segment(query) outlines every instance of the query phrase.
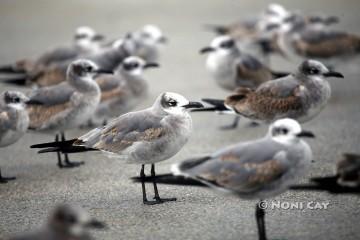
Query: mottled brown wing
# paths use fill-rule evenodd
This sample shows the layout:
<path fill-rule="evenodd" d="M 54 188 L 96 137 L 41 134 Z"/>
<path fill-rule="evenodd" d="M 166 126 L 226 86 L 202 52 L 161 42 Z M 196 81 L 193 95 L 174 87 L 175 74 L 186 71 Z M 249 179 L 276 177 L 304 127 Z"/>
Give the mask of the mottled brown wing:
<path fill-rule="evenodd" d="M 209 182 L 214 185 L 231 190 L 238 192 L 248 192 L 256 190 L 263 187 L 281 177 L 284 172 L 285 172 L 286 168 L 279 160 L 271 159 L 264 161 L 256 163 L 248 163 L 250 162 L 241 163 L 236 156 L 224 156 L 219 160 L 225 162 L 230 162 L 230 164 L 225 164 L 216 171 L 204 172 L 198 175 L 198 178 L 205 180 Z"/>
<path fill-rule="evenodd" d="M 58 84 L 66 80 L 66 71 L 60 68 L 54 67 L 50 67 L 48 68 L 42 69 L 37 71 L 37 72 L 32 74 L 32 76 L 30 80 L 35 83 L 39 86 L 42 87 L 46 86 L 50 86 Z"/>
<path fill-rule="evenodd" d="M 315 57 L 326 58 L 349 54 L 354 53 L 360 49 L 360 40 L 357 36 L 351 35 L 342 35 L 338 37 L 326 40 L 326 39 L 318 43 L 310 43 L 305 41 L 299 40 L 294 42 L 294 47 L 298 54 L 309 57 Z"/>
<path fill-rule="evenodd" d="M 252 69 L 248 68 L 243 64 L 239 64 L 237 68 L 237 76 L 241 79 L 247 79 L 252 82 L 253 82 L 253 87 L 257 87 L 258 86 L 262 83 L 272 79 L 272 75 L 270 70 L 267 67 L 263 66 L 256 69 Z"/>
<path fill-rule="evenodd" d="M 114 98 L 118 98 L 125 95 L 126 91 L 124 90 L 125 84 L 119 78 L 119 76 L 112 76 L 104 75 L 97 78 L 96 81 L 98 84 L 101 90 L 101 102 L 113 99 Z"/>
<path fill-rule="evenodd" d="M 29 115 L 30 121 L 29 128 L 31 129 L 35 129 L 39 128 L 53 117 L 67 110 L 71 107 L 72 103 L 70 102 L 66 102 L 66 103 L 49 106 L 39 105 L 31 105 L 27 107 L 27 110 Z"/>

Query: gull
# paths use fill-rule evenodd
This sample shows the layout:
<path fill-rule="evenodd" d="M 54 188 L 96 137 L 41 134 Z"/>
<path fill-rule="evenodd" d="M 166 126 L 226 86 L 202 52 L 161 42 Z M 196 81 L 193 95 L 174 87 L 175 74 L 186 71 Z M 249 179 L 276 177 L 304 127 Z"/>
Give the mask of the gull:
<path fill-rule="evenodd" d="M 94 115 L 90 121 L 90 125 L 98 125 L 107 121 L 107 119 L 115 117 L 128 112 L 144 100 L 148 93 L 148 84 L 143 75 L 144 70 L 155 67 L 159 67 L 158 63 L 153 63 L 147 62 L 141 58 L 136 56 L 131 56 L 124 59 L 124 60 L 115 71 L 115 75 L 101 75 L 96 78 L 96 82 L 99 84 L 101 91 L 101 100 Z"/>
<path fill-rule="evenodd" d="M 65 153 L 89 151 L 101 151 L 105 153 L 109 156 L 131 164 L 141 165 L 140 177 L 145 178 L 144 168 L 146 164 L 151 164 L 151 175 L 155 177 L 155 163 L 169 159 L 181 150 L 186 143 L 192 131 L 192 120 L 187 109 L 202 107 L 202 104 L 197 102 L 191 102 L 181 95 L 175 93 L 167 92 L 161 94 L 150 108 L 136 112 L 132 112 L 122 115 L 115 119 L 105 126 L 94 129 L 79 138 L 63 142 L 56 142 L 33 145 L 31 148 L 44 148 L 38 153 L 51 152 L 61 152 Z M 153 182 L 155 196 L 153 201 L 147 199 L 146 195 L 145 182 L 142 182 L 143 203 L 149 205 L 162 203 L 168 201 L 175 201 L 176 198 L 165 199 L 160 197 L 158 191 L 156 181 Z"/>
<path fill-rule="evenodd" d="M 329 70 L 325 65 L 320 62 L 313 60 L 305 60 L 291 75 L 281 78 L 263 83 L 255 89 L 243 88 L 237 89 L 236 93 L 228 97 L 223 101 L 219 100 L 210 110 L 215 111 L 219 109 L 219 111 L 226 111 L 255 120 L 267 122 L 272 122 L 278 119 L 287 117 L 295 119 L 300 122 L 305 122 L 310 120 L 319 114 L 327 104 L 331 94 L 331 88 L 326 78 L 330 77 L 343 78 L 341 73 Z M 213 99 L 209 102 L 215 102 Z"/>
<path fill-rule="evenodd" d="M 87 26 L 81 26 L 76 29 L 74 37 L 74 42 L 71 46 L 58 47 L 47 51 L 41 55 L 37 58 L 33 59 L 24 59 L 16 61 L 15 63 L 2 66 L 0 66 L 0 73 L 18 73 L 29 74 L 44 67 L 78 57 L 79 55 L 86 54 L 93 54 L 99 51 L 101 43 L 104 37 L 103 35 L 97 33 L 91 28 Z"/>
<path fill-rule="evenodd" d="M 40 87 L 55 85 L 62 82 L 66 81 L 66 76 L 68 67 L 73 61 L 79 59 L 77 58 L 71 59 L 39 69 L 23 76 L 17 78 L 13 78 L 6 80 L 1 81 L 10 84 L 25 85 L 34 85 Z M 131 45 L 126 42 L 133 41 L 130 39 L 119 41 L 115 41 L 111 47 L 106 48 L 101 51 L 94 53 L 81 55 L 81 59 L 86 59 L 90 60 L 96 64 L 99 68 L 113 71 L 124 59 L 126 57 L 130 55 L 132 49 L 127 48 Z"/>
<path fill-rule="evenodd" d="M 62 83 L 57 85 L 36 89 L 30 93 L 30 104 L 26 105 L 30 120 L 29 128 L 38 132 L 60 132 L 61 140 L 64 141 L 65 139 L 64 131 L 70 129 L 78 127 L 89 119 L 94 113 L 100 101 L 101 91 L 93 76 L 99 73 L 109 73 L 108 71 L 101 69 L 94 63 L 88 60 L 80 59 L 70 63 L 67 72 L 67 83 Z M 72 167 L 79 166 L 80 163 L 71 163 L 68 158 L 67 154 L 65 154 L 65 165 L 62 163 L 60 154 L 58 152 L 58 165 L 60 168 L 65 167 Z M 55 141 L 59 141 L 59 135 L 56 133 Z"/>
<path fill-rule="evenodd" d="M 295 15 L 294 16 L 282 23 L 277 30 L 277 36 L 278 45 L 281 49 L 290 59 L 294 59 L 298 56 L 320 60 L 329 63 L 335 63 L 341 60 L 346 60 L 351 59 L 359 54 L 360 50 L 360 36 L 354 34 L 341 31 L 331 30 L 325 27 L 319 27 L 319 24 L 305 24 L 302 18 Z"/>
<path fill-rule="evenodd" d="M 262 83 L 281 76 L 287 75 L 287 73 L 278 73 L 271 70 L 254 57 L 242 52 L 236 45 L 235 41 L 229 36 L 218 36 L 212 41 L 209 47 L 205 47 L 200 50 L 200 54 L 208 53 L 206 63 L 206 67 L 221 88 L 229 91 L 233 91 L 238 87 L 256 87 Z"/>
<path fill-rule="evenodd" d="M 6 91 L 0 95 L 1 98 L 0 103 L 0 147 L 5 147 L 11 145 L 16 142 L 24 135 L 28 128 L 29 124 L 29 117 L 25 107 L 26 102 L 29 100 L 23 93 L 15 91 Z M 6 183 L 10 180 L 14 180 L 16 177 L 10 177 L 6 178 L 2 176 L 0 168 L 0 183 Z"/>
<path fill-rule="evenodd" d="M 172 166 L 172 171 L 174 175 L 178 175 L 197 180 L 213 189 L 227 194 L 231 194 L 244 199 L 256 199 L 261 201 L 256 206 L 256 217 L 258 229 L 259 239 L 266 240 L 265 219 L 265 214 L 263 200 L 269 198 L 276 196 L 286 191 L 290 185 L 297 181 L 303 176 L 311 162 L 312 158 L 312 152 L 310 146 L 300 137 L 315 137 L 312 133 L 307 131 L 303 131 L 297 121 L 290 119 L 280 119 L 273 123 L 269 128 L 267 135 L 263 138 L 251 141 L 238 143 L 234 145 L 226 147 L 206 156 L 191 159 Z"/>
<path fill-rule="evenodd" d="M 168 40 L 164 35 L 160 28 L 155 25 L 149 24 L 144 26 L 140 30 L 133 32 L 135 33 L 130 34 L 131 38 L 135 41 L 136 47 L 134 54 L 142 58 L 148 62 L 158 62 L 160 57 L 160 52 L 161 48 Z"/>
<path fill-rule="evenodd" d="M 88 212 L 80 206 L 67 204 L 62 204 L 55 207 L 55 209 L 51 212 L 46 225 L 40 229 L 36 231 L 22 234 L 18 234 L 14 236 L 9 238 L 8 240 L 70 240 L 68 239 L 77 240 L 89 240 L 93 239 L 90 233 L 90 229 L 102 229 L 106 228 L 106 224 L 94 218 L 92 218 Z"/>

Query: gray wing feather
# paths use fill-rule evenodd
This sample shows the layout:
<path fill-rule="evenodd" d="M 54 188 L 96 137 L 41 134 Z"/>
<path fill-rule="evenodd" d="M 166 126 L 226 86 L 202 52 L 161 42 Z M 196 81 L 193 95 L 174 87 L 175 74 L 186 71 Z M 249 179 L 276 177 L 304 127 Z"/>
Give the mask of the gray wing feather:
<path fill-rule="evenodd" d="M 67 82 L 64 82 L 57 85 L 46 87 L 40 88 L 36 90 L 33 91 L 29 94 L 30 100 L 39 102 L 47 106 L 55 105 L 64 103 L 68 102 L 75 91 Z"/>
<path fill-rule="evenodd" d="M 299 86 L 299 82 L 297 81 L 293 75 L 288 75 L 288 76 L 274 80 L 270 81 L 268 81 L 260 85 L 256 90 L 257 93 L 266 95 L 270 95 L 276 97 L 287 97 L 292 95 L 295 89 L 295 88 Z"/>

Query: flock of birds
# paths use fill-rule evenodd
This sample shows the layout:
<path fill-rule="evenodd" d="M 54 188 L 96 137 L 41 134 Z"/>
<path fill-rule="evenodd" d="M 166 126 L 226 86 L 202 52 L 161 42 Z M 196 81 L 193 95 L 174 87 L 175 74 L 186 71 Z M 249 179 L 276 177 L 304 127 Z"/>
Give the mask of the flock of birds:
<path fill-rule="evenodd" d="M 307 137 L 313 138 L 314 134 L 301 128 L 300 124 L 317 116 L 326 105 L 332 93 L 327 78 L 344 78 L 342 74 L 334 70 L 335 61 L 353 57 L 360 53 L 360 37 L 353 34 L 332 30 L 331 26 L 340 20 L 335 16 L 308 16 L 295 11 L 290 11 L 277 4 L 270 4 L 257 18 L 244 20 L 227 26 L 209 25 L 205 26 L 217 34 L 208 47 L 201 48 L 200 53 L 207 54 L 206 68 L 221 88 L 233 92 L 225 99 L 202 99 L 207 108 L 200 102 L 190 101 L 179 93 L 166 92 L 159 95 L 152 106 L 141 111 L 131 112 L 148 94 L 148 84 L 143 75 L 145 69 L 157 67 L 162 46 L 167 40 L 158 26 L 148 25 L 117 40 L 109 40 L 89 27 L 81 27 L 76 30 L 73 45 L 54 49 L 46 52 L 37 58 L 20 60 L 0 67 L 0 73 L 7 77 L 0 82 L 7 84 L 32 87 L 26 94 L 18 91 L 6 91 L 1 94 L 0 105 L 0 147 L 11 145 L 20 139 L 27 131 L 55 133 L 55 141 L 31 145 L 42 153 L 56 152 L 59 168 L 79 167 L 83 162 L 70 161 L 68 154 L 91 151 L 100 151 L 108 155 L 141 167 L 140 177 L 133 179 L 142 183 L 143 204 L 152 205 L 176 200 L 176 198 L 160 198 L 157 183 L 170 183 L 192 181 L 246 199 L 264 200 L 284 192 L 302 176 L 313 159 L 311 147 L 302 138 Z M 171 174 L 155 175 L 155 164 L 170 158 L 180 151 L 189 139 L 192 131 L 192 121 L 189 112 L 209 111 L 234 114 L 236 120 L 227 129 L 236 127 L 240 116 L 259 122 L 270 123 L 268 131 L 262 138 L 227 146 L 207 155 L 196 157 L 173 165 Z M 62 204 L 50 215 L 48 227 L 34 234 L 19 236 L 10 239 L 90 239 L 88 228 L 104 228 L 104 224 L 91 218 L 82 208 Z M 348 153 L 338 164 L 338 172 L 331 181 L 332 186 L 322 178 L 317 179 L 316 184 L 307 188 L 343 191 L 359 190 L 360 181 L 360 156 Z M 269 58 L 270 54 L 277 54 L 291 60 L 294 55 L 305 57 L 304 61 L 292 73 L 278 72 L 271 69 Z M 259 239 L 266 239 L 264 211 L 256 204 L 256 216 Z M 66 140 L 65 131 L 76 128 L 90 126 L 94 129 L 75 139 Z M 153 183 L 154 197 L 148 200 L 145 182 Z M 16 178 L 3 177 L 0 171 L 0 182 L 5 183 Z M 150 177 L 145 175 L 145 165 L 151 165 Z"/>

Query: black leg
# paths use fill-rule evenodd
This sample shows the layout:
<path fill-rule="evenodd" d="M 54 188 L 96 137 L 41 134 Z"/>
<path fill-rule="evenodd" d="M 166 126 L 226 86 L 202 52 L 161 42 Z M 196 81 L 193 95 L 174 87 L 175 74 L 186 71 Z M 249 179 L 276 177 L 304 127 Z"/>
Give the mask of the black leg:
<path fill-rule="evenodd" d="M 148 202 L 146 195 L 146 191 L 144 179 L 145 179 L 145 175 L 144 170 L 145 165 L 143 164 L 142 164 L 140 173 L 140 177 L 142 181 L 141 180 L 142 186 L 143 202 L 145 204 L 149 203 Z"/>
<path fill-rule="evenodd" d="M 260 206 L 264 206 L 266 204 L 260 204 L 262 203 L 262 199 L 256 206 L 256 210 L 255 214 L 257 223 L 258 231 L 259 240 L 264 240 L 268 239 L 266 237 L 265 218 L 265 210 Z"/>
<path fill-rule="evenodd" d="M 0 171 L 0 184 L 3 184 L 8 182 L 9 181 L 14 180 L 17 178 L 15 177 L 3 177 L 1 173 L 1 168 Z"/>
<path fill-rule="evenodd" d="M 64 167 L 62 163 L 61 154 L 58 150 L 57 153 L 58 162 L 57 164 L 59 168 L 63 168 Z M 57 133 L 55 137 L 55 142 L 59 142 L 59 136 Z"/>
<path fill-rule="evenodd" d="M 234 120 L 233 121 L 230 125 L 226 125 L 221 127 L 222 130 L 231 130 L 237 128 L 240 118 L 240 116 L 235 116 Z"/>
<path fill-rule="evenodd" d="M 70 161 L 67 153 L 64 153 L 64 159 L 65 165 L 62 167 L 67 168 L 69 168 L 78 167 L 83 164 L 85 163 L 83 162 L 72 162 Z M 66 140 L 64 132 L 61 132 L 61 140 L 62 142 L 66 141 Z"/>
<path fill-rule="evenodd" d="M 154 199 L 159 203 L 161 203 L 169 201 L 176 201 L 176 198 L 160 198 L 158 191 L 157 185 L 155 177 L 156 176 L 155 171 L 155 166 L 153 163 L 151 166 L 151 175 L 153 179 L 154 193 Z"/>

